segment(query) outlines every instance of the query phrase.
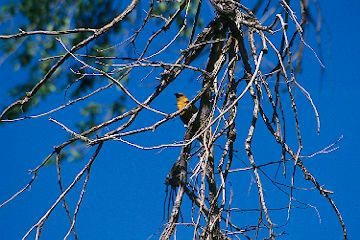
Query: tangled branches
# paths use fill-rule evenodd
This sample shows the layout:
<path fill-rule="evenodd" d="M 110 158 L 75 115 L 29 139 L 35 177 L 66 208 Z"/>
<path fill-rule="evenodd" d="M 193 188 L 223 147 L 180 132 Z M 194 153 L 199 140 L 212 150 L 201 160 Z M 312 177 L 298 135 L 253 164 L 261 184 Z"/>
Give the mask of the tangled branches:
<path fill-rule="evenodd" d="M 295 90 L 299 89 L 310 102 L 313 108 L 319 131 L 320 127 L 319 115 L 310 95 L 296 79 L 298 65 L 301 65 L 303 46 L 312 49 L 303 38 L 311 8 L 308 1 L 301 0 L 290 2 L 283 0 L 278 3 L 259 1 L 252 10 L 238 2 L 230 0 L 209 0 L 217 14 L 204 28 L 199 27 L 200 18 L 210 11 L 202 1 L 158 2 L 152 1 L 139 29 L 123 42 L 132 43 L 136 51 L 135 56 L 119 57 L 92 56 L 78 53 L 81 49 L 108 32 L 133 12 L 139 1 L 133 0 L 124 11 L 110 22 L 99 29 L 79 29 L 55 32 L 33 31 L 0 37 L 0 39 L 21 38 L 36 34 L 56 35 L 75 34 L 79 31 L 88 31 L 91 35 L 74 46 L 69 47 L 59 38 L 64 54 L 50 58 L 56 60 L 45 76 L 22 98 L 7 106 L 0 115 L 1 122 L 10 122 L 45 116 L 64 109 L 77 102 L 89 99 L 97 93 L 116 86 L 136 105 L 131 109 L 78 133 L 59 121 L 51 118 L 53 123 L 58 125 L 72 136 L 69 140 L 58 145 L 48 157 L 32 171 L 33 177 L 26 186 L 1 205 L 3 206 L 30 187 L 43 167 L 51 158 L 55 156 L 61 193 L 48 212 L 25 234 L 24 239 L 36 228 L 36 238 L 40 237 L 42 227 L 54 208 L 62 201 L 69 218 L 71 226 L 65 238 L 72 232 L 76 238 L 75 223 L 77 212 L 81 202 L 92 164 L 104 144 L 109 141 L 117 141 L 145 150 L 173 147 L 181 148 L 178 158 L 169 172 L 166 181 L 176 196 L 160 239 L 169 239 L 175 232 L 176 227 L 182 224 L 193 228 L 193 239 L 228 239 L 241 236 L 250 239 L 254 236 L 263 236 L 270 240 L 282 235 L 281 226 L 272 219 L 275 211 L 264 192 L 279 190 L 288 200 L 282 211 L 287 211 L 287 222 L 293 208 L 299 205 L 307 207 L 313 207 L 296 199 L 294 192 L 298 188 L 295 184 L 295 173 L 300 170 L 306 181 L 310 181 L 315 189 L 326 198 L 334 210 L 342 227 L 343 237 L 347 238 L 343 219 L 331 196 L 332 192 L 323 187 L 305 165 L 301 154 L 303 147 Z M 153 131 L 179 115 L 180 111 L 168 113 L 154 107 L 153 102 L 183 72 L 189 72 L 202 80 L 202 87 L 186 108 L 199 100 L 199 111 L 188 125 L 182 142 L 150 146 L 144 146 L 128 141 L 126 137 Z M 76 61 L 82 67 L 72 72 L 78 77 L 98 76 L 110 82 L 84 96 L 41 114 L 8 119 L 6 114 L 13 108 L 25 105 L 68 59 Z M 257 206 L 254 211 L 258 216 L 254 222 L 249 221 L 242 225 L 235 212 L 245 208 L 237 208 L 231 183 L 238 175 L 251 170 L 257 190 Z M 87 164 L 65 190 L 62 185 L 59 155 L 74 142 L 97 148 Z M 155 90 L 149 94 L 145 100 L 141 100 L 123 84 L 122 79 L 129 76 L 138 69 L 144 69 L 142 79 L 157 74 L 158 80 Z M 255 134 L 262 123 L 281 153 L 278 161 L 257 158 L 254 146 Z M 75 213 L 71 215 L 68 209 L 65 197 L 86 172 L 87 174 Z M 139 119 L 142 112 L 149 112 L 162 118 L 148 125 L 133 128 L 135 120 Z M 240 117 L 244 115 L 242 105 L 252 108 L 244 140 L 238 123 Z M 191 214 L 184 224 L 179 221 L 180 211 L 186 195 L 193 206 Z M 180 52 L 176 59 L 167 62 L 165 55 L 184 43 L 184 38 L 189 44 Z M 163 25 L 151 34 L 146 29 L 155 19 Z M 282 177 L 272 176 L 266 168 L 283 169 Z M 167 12 L 156 11 L 159 4 L 174 6 Z M 287 128 L 292 120 L 295 126 L 292 133 Z M 291 147 L 292 135 L 297 140 L 296 147 Z M 157 41 L 162 43 L 160 50 L 154 51 Z M 240 152 L 245 153 L 246 161 L 241 161 Z M 171 32 L 171 37 L 164 37 L 165 30 Z M 90 58 L 96 58 L 97 64 L 90 64 Z M 300 9 L 300 17 L 293 9 Z M 234 168 L 242 164 L 247 166 L 242 168 Z M 138 43 L 147 38 L 147 43 Z"/>

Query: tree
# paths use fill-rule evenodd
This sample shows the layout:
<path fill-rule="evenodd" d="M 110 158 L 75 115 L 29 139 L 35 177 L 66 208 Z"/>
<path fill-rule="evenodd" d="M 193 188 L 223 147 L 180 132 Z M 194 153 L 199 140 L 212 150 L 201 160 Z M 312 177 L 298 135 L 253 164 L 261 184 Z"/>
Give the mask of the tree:
<path fill-rule="evenodd" d="M 274 239 L 283 234 L 283 228 L 273 221 L 286 211 L 288 220 L 294 207 L 300 206 L 313 207 L 309 204 L 298 200 L 294 193 L 300 189 L 295 182 L 315 188 L 329 203 L 337 216 L 343 232 L 343 239 L 347 238 L 344 221 L 331 196 L 332 192 L 324 188 L 304 164 L 302 152 L 303 146 L 298 113 L 297 97 L 293 91 L 301 90 L 313 109 L 319 132 L 320 120 L 311 96 L 296 78 L 301 70 L 303 49 L 310 48 L 321 67 L 322 62 L 304 37 L 311 27 L 317 28 L 317 9 L 305 0 L 295 1 L 257 1 L 254 5 L 228 0 L 210 0 L 210 5 L 205 1 L 150 1 L 141 6 L 138 0 L 127 1 L 119 11 L 116 1 L 92 1 L 44 1 L 40 4 L 32 1 L 24 1 L 19 5 L 5 5 L 4 9 L 8 14 L 3 18 L 26 22 L 18 34 L 0 35 L 0 40 L 4 42 L 2 51 L 15 61 L 15 67 L 22 69 L 29 65 L 30 78 L 9 92 L 15 101 L 4 106 L 0 119 L 4 124 L 47 116 L 59 111 L 71 115 L 70 105 L 81 105 L 83 117 L 66 122 L 52 118 L 48 119 L 70 134 L 70 138 L 54 147 L 53 151 L 31 171 L 32 177 L 29 183 L 0 205 L 2 207 L 30 188 L 37 178 L 39 171 L 49 164 L 54 164 L 57 168 L 60 191 L 58 197 L 46 213 L 31 227 L 24 237 L 36 230 L 36 238 L 40 237 L 42 228 L 57 205 L 62 203 L 70 221 L 70 226 L 66 236 L 78 237 L 75 227 L 76 219 L 85 191 L 93 164 L 104 145 L 112 141 L 132 146 L 141 150 L 153 150 L 174 147 L 181 150 L 166 178 L 166 184 L 170 188 L 167 217 L 160 239 L 168 239 L 175 234 L 175 229 L 180 223 L 191 228 L 195 239 L 228 239 L 236 237 L 252 238 L 256 237 Z M 184 111 L 199 101 L 199 109 L 187 125 L 183 139 L 180 143 L 155 144 L 151 142 L 145 146 L 131 141 L 131 137 L 158 130 L 180 114 L 184 109 L 169 113 L 156 103 L 160 95 L 178 79 L 197 79 L 187 84 L 201 85 L 196 95 L 190 101 Z M 234 191 L 230 183 L 238 183 L 238 175 L 251 170 L 257 191 L 256 207 L 248 210 L 257 213 L 243 223 L 234 213 L 246 210 L 233 200 Z M 94 149 L 87 162 L 67 187 L 63 185 L 61 167 L 66 159 L 85 159 L 87 146 Z M 263 139 L 257 139 L 255 133 L 265 131 L 270 137 L 265 144 L 277 149 L 272 158 L 259 158 L 262 148 L 253 146 Z M 127 82 L 139 82 L 145 79 L 157 79 L 155 88 L 143 98 L 138 94 L 141 90 L 128 88 Z M 57 99 L 56 94 L 72 96 L 70 100 L 40 114 L 34 113 L 49 98 Z M 73 214 L 66 199 L 68 193 L 83 180 L 83 185 Z M 267 195 L 283 193 L 286 204 L 279 209 L 281 214 L 271 207 Z M 122 92 L 106 98 L 107 104 L 96 102 L 96 95 L 109 90 Z M 189 201 L 193 207 L 181 208 L 185 201 Z M 215 17 L 209 19 L 209 11 L 216 11 Z M 129 100 L 129 109 L 126 109 L 125 99 Z M 141 8 L 148 9 L 144 15 L 140 12 Z M 304 180 L 299 177 L 299 171 L 303 174 Z M 281 167 L 283 174 L 277 174 Z M 327 152 L 328 148 L 318 152 Z"/>

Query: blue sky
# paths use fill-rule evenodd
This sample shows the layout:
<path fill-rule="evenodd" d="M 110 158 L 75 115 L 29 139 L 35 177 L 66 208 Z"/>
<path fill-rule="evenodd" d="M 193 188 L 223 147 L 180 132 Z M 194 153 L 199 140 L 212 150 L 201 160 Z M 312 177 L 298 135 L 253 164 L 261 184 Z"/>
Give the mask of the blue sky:
<path fill-rule="evenodd" d="M 322 75 L 318 63 L 311 51 L 305 50 L 303 73 L 297 78 L 311 94 L 320 114 L 321 120 L 321 132 L 318 136 L 315 131 L 315 122 L 310 106 L 298 91 L 296 95 L 300 97 L 299 108 L 301 123 L 304 140 L 304 154 L 309 154 L 331 144 L 343 135 L 337 151 L 311 159 L 305 160 L 305 164 L 325 187 L 335 192 L 333 197 L 344 218 L 350 239 L 359 239 L 360 235 L 356 229 L 360 219 L 360 188 L 358 182 L 359 157 L 356 150 L 360 141 L 358 122 L 360 122 L 358 91 L 360 87 L 358 48 L 358 17 L 359 1 L 346 1 L 342 3 L 332 0 L 320 2 L 323 16 L 325 20 L 321 37 L 322 51 L 326 66 Z M 179 149 L 173 148 L 160 151 L 145 152 L 117 142 L 108 142 L 103 148 L 92 169 L 89 183 L 76 225 L 76 229 L 81 239 L 146 239 L 154 235 L 153 239 L 157 239 L 162 228 L 163 210 L 163 203 L 165 196 L 164 178 L 178 155 Z M 34 168 L 51 151 L 52 147 L 64 141 L 67 137 L 63 130 L 49 122 L 47 118 L 43 118 L 2 125 L 0 125 L 0 147 L 2 154 L 2 173 L 0 177 L 0 202 L 5 200 L 30 180 L 28 170 Z M 42 215 L 57 197 L 59 193 L 55 166 L 48 166 L 39 173 L 38 179 L 31 189 L 0 210 L 0 231 L 4 239 L 19 239 Z M 321 217 L 321 224 L 315 212 L 310 209 L 294 211 L 289 222 L 285 228 L 288 234 L 282 239 L 341 239 L 340 227 L 330 205 L 315 191 L 299 196 L 305 201 L 317 207 Z M 147 145 L 155 144 L 146 138 L 147 137 L 158 144 L 181 139 L 184 131 L 182 124 L 177 118 L 158 130 L 156 135 L 148 134 L 131 140 Z M 68 221 L 62 208 L 58 207 L 45 225 L 43 232 L 43 239 L 62 239 L 68 227 Z M 186 80 L 176 82 L 168 88 L 155 104 L 170 112 L 175 110 L 173 93 L 180 90 L 193 97 L 200 85 L 189 88 Z M 2 96 L 13 82 L 22 77 L 24 73 L 13 71 L 6 62 L 0 68 L 2 88 L 0 92 Z M 74 175 L 82 168 L 84 160 L 70 163 L 64 163 L 62 168 L 65 185 L 70 183 Z M 79 185 L 69 195 L 70 202 L 76 203 L 80 189 Z M 140 84 L 130 83 L 129 89 L 146 88 L 146 83 Z M 68 118 L 60 113 L 53 116 L 62 119 Z M 0 103 L 7 102 L 6 98 L 0 96 Z M 269 201 L 277 202 L 277 196 L 273 196 Z M 177 239 L 189 239 L 187 234 L 183 236 Z M 259 133 L 258 138 L 267 138 Z M 1 40 L 0 44 L 7 43 Z"/>

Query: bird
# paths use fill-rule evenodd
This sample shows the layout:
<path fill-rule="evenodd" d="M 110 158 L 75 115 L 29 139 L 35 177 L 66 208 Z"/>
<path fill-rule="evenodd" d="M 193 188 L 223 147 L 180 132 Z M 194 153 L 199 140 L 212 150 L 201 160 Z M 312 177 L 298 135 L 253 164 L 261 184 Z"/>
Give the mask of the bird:
<path fill-rule="evenodd" d="M 187 109 L 180 112 L 180 118 L 182 122 L 186 125 L 188 125 L 188 124 L 191 119 L 198 111 L 197 107 L 193 104 L 187 108 Z M 187 105 L 188 105 L 190 101 L 189 100 L 183 93 L 175 93 L 174 95 L 176 96 L 177 106 L 178 110 L 184 109 L 183 108 Z"/>

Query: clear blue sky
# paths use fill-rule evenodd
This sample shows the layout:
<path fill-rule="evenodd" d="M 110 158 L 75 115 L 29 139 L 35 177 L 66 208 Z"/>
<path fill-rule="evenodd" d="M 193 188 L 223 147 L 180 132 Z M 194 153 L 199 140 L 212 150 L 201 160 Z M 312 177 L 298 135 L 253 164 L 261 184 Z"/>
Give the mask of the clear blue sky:
<path fill-rule="evenodd" d="M 306 161 L 311 171 L 326 188 L 335 192 L 333 197 L 343 216 L 348 229 L 349 239 L 360 239 L 360 233 L 356 228 L 360 221 L 360 187 L 358 183 L 358 170 L 360 166 L 360 159 L 356 150 L 360 142 L 358 125 L 360 121 L 358 92 L 360 88 L 358 69 L 360 65 L 358 42 L 360 36 L 358 32 L 360 1 L 321 1 L 321 10 L 325 20 L 321 41 L 326 68 L 322 76 L 317 61 L 309 50 L 305 51 L 304 71 L 298 79 L 312 95 L 321 117 L 321 135 L 316 135 L 311 107 L 301 100 L 299 108 L 305 108 L 302 117 L 302 131 L 304 135 L 304 154 L 318 150 L 344 136 L 337 151 Z M 144 152 L 117 142 L 106 143 L 92 170 L 90 180 L 76 225 L 76 229 L 81 239 L 146 239 L 153 235 L 156 240 L 162 228 L 163 206 L 165 195 L 165 177 L 179 153 L 179 149 L 167 149 L 163 151 Z M 31 177 L 27 172 L 34 167 L 51 151 L 53 146 L 65 140 L 67 135 L 58 127 L 44 118 L 3 125 L 0 125 L 0 142 L 2 169 L 0 176 L 0 201 L 2 202 L 27 183 Z M 0 231 L 2 239 L 19 239 L 42 215 L 59 194 L 55 166 L 48 166 L 40 172 L 38 179 L 31 189 L 0 210 Z M 330 205 L 316 192 L 306 194 L 303 200 L 317 207 L 321 216 L 321 224 L 313 210 L 298 210 L 292 215 L 290 223 L 285 227 L 288 234 L 282 239 L 341 239 L 340 227 Z M 43 232 L 43 239 L 62 239 L 68 227 L 68 221 L 62 208 L 58 207 L 45 225 Z M 163 127 L 156 136 L 150 134 L 150 139 L 162 143 L 181 139 L 184 130 L 179 120 L 175 119 Z M 188 82 L 178 81 L 161 95 L 162 103 L 161 107 L 169 112 L 175 110 L 173 92 L 183 91 L 194 97 L 197 87 L 187 88 Z M 4 96 L 7 87 L 24 73 L 14 72 L 6 63 L 0 66 L 1 80 L 0 95 Z M 63 164 L 65 186 L 71 181 L 74 174 L 82 168 L 84 161 Z M 76 203 L 80 186 L 72 191 L 69 198 L 71 203 Z M 146 145 L 152 145 L 143 137 L 133 140 Z M 134 89 L 140 86 L 135 84 L 130 84 L 130 88 Z M 178 236 L 178 239 L 189 239 L 189 237 Z M 0 97 L 0 103 L 6 101 L 4 97 Z M 60 114 L 56 114 L 61 119 L 65 118 Z M 7 44 L 3 40 L 0 44 Z"/>

